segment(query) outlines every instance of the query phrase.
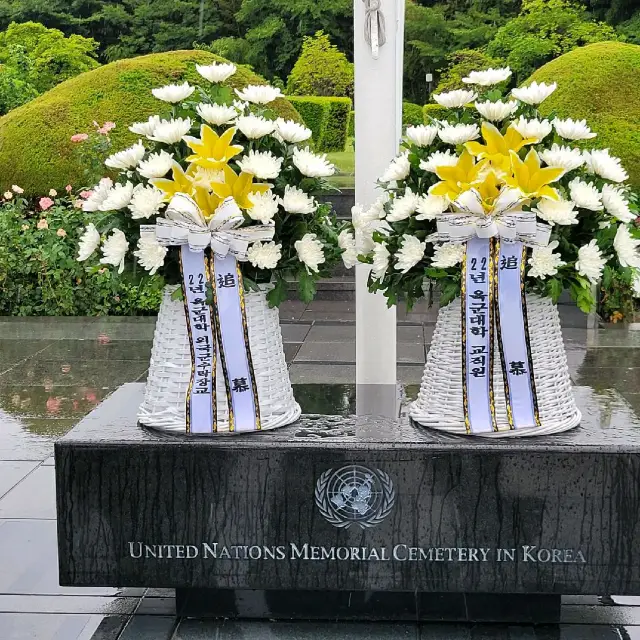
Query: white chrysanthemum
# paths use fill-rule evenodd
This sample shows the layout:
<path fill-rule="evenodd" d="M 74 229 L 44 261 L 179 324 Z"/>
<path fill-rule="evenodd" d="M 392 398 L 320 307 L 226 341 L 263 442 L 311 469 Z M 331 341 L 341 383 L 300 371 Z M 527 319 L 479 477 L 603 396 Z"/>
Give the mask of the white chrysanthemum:
<path fill-rule="evenodd" d="M 106 166 L 113 169 L 126 170 L 132 169 L 137 166 L 144 156 L 146 151 L 144 146 L 140 140 L 136 144 L 122 151 L 116 153 L 108 157 L 105 161 Z"/>
<path fill-rule="evenodd" d="M 560 254 L 552 252 L 559 246 L 558 241 L 554 241 L 543 247 L 534 247 L 532 254 L 528 261 L 530 267 L 528 275 L 535 278 L 545 279 L 548 276 L 556 275 L 559 267 L 564 266 L 566 263 L 562 261 Z"/>
<path fill-rule="evenodd" d="M 617 254 L 621 267 L 627 267 L 640 268 L 640 240 L 633 237 L 625 224 L 619 226 L 614 239 L 614 248 Z"/>
<path fill-rule="evenodd" d="M 459 158 L 453 151 L 448 150 L 444 152 L 436 152 L 430 155 L 426 160 L 422 160 L 419 165 L 420 169 L 430 172 L 435 173 L 438 167 L 447 166 L 454 166 L 458 163 Z"/>
<path fill-rule="evenodd" d="M 338 246 L 343 250 L 342 257 L 343 262 L 346 268 L 351 268 L 357 264 L 358 264 L 358 254 L 355 237 L 353 233 L 347 229 L 345 229 L 338 235 Z"/>
<path fill-rule="evenodd" d="M 569 183 L 570 194 L 571 198 L 579 208 L 583 208 L 593 211 L 601 211 L 603 208 L 602 197 L 599 191 L 592 183 L 588 183 L 576 178 Z"/>
<path fill-rule="evenodd" d="M 241 171 L 252 174 L 257 178 L 261 180 L 276 179 L 280 173 L 283 161 L 283 158 L 279 158 L 268 151 L 260 152 L 251 150 L 238 161 L 238 165 Z"/>
<path fill-rule="evenodd" d="M 201 103 L 196 107 L 196 111 L 201 118 L 208 123 L 215 126 L 219 126 L 227 124 L 231 122 L 237 117 L 238 113 L 234 107 L 222 104 L 213 104 Z"/>
<path fill-rule="evenodd" d="M 406 234 L 403 235 L 404 242 L 396 254 L 396 262 L 394 269 L 402 273 L 406 273 L 414 266 L 420 262 L 424 255 L 426 247 L 426 242 L 422 242 L 414 236 Z"/>
<path fill-rule="evenodd" d="M 490 86 L 498 84 L 508 79 L 513 74 L 509 67 L 506 68 L 490 69 L 483 71 L 471 71 L 468 77 L 462 78 L 462 81 L 467 84 L 471 84 L 483 86 Z"/>
<path fill-rule="evenodd" d="M 541 84 L 534 81 L 529 86 L 513 89 L 511 93 L 517 99 L 529 105 L 536 105 L 541 103 L 553 93 L 557 88 L 557 83 L 553 83 L 549 85 L 543 82 Z"/>
<path fill-rule="evenodd" d="M 327 160 L 326 154 L 315 154 L 310 151 L 309 147 L 305 147 L 304 149 L 296 148 L 295 147 L 292 162 L 304 176 L 315 178 L 328 177 L 333 175 L 336 169 L 334 165 Z"/>
<path fill-rule="evenodd" d="M 249 139 L 255 139 L 260 138 L 273 132 L 275 127 L 275 123 L 261 116 L 257 116 L 253 114 L 238 117 L 236 121 L 236 125 L 241 132 Z"/>
<path fill-rule="evenodd" d="M 434 246 L 434 254 L 431 263 L 433 267 L 444 269 L 453 267 L 462 262 L 465 254 L 465 248 L 464 244 L 448 243 Z"/>
<path fill-rule="evenodd" d="M 131 212 L 132 219 L 147 219 L 159 212 L 163 204 L 165 194 L 160 190 L 152 186 L 146 186 L 138 185 L 134 190 L 132 198 L 128 207 Z"/>
<path fill-rule="evenodd" d="M 408 156 L 408 152 L 405 152 L 393 159 L 379 180 L 384 183 L 404 180 L 409 175 L 410 169 L 410 164 Z"/>
<path fill-rule="evenodd" d="M 124 233 L 120 229 L 114 228 L 111 235 L 105 240 L 102 246 L 103 257 L 99 260 L 101 264 L 108 264 L 118 268 L 118 273 L 122 273 L 124 269 L 124 259 L 129 247 L 129 244 Z"/>
<path fill-rule="evenodd" d="M 516 130 L 523 138 L 532 138 L 539 142 L 544 138 L 551 133 L 553 126 L 548 120 L 531 119 L 527 119 L 523 116 L 522 116 L 509 125 Z"/>
<path fill-rule="evenodd" d="M 309 214 L 314 212 L 317 208 L 317 204 L 314 199 L 314 198 L 305 193 L 303 190 L 291 185 L 287 185 L 282 200 L 282 205 L 285 210 L 290 213 Z"/>
<path fill-rule="evenodd" d="M 113 183 L 110 178 L 103 178 L 94 189 L 91 195 L 83 204 L 82 209 L 86 212 L 93 212 L 101 210 L 101 206 L 110 193 Z"/>
<path fill-rule="evenodd" d="M 171 169 L 173 165 L 173 155 L 163 150 L 157 153 L 152 154 L 145 160 L 139 163 L 137 171 L 140 175 L 148 179 L 155 179 L 164 177 Z"/>
<path fill-rule="evenodd" d="M 585 151 L 584 156 L 586 167 L 589 172 L 597 175 L 607 180 L 618 183 L 624 182 L 628 179 L 629 175 L 622 165 L 620 159 L 614 156 L 611 156 L 608 149 L 599 150 Z"/>
<path fill-rule="evenodd" d="M 267 85 L 250 85 L 241 90 L 235 90 L 235 92 L 241 100 L 255 104 L 267 104 L 283 96 L 280 89 Z"/>
<path fill-rule="evenodd" d="M 365 254 L 371 252 L 375 245 L 373 238 L 373 233 L 377 231 L 387 234 L 391 231 L 391 227 L 383 218 L 385 214 L 384 207 L 386 200 L 386 194 L 378 198 L 374 204 L 368 209 L 364 210 L 362 206 L 358 204 L 354 205 L 351 210 L 352 217 L 352 221 L 355 231 L 355 242 L 359 253 Z"/>
<path fill-rule="evenodd" d="M 406 130 L 406 136 L 409 141 L 419 147 L 426 147 L 430 145 L 437 135 L 438 127 L 434 125 L 420 125 L 418 126 L 409 126 Z"/>
<path fill-rule="evenodd" d="M 569 200 L 560 199 L 554 200 L 547 198 L 542 198 L 534 211 L 540 218 L 551 224 L 565 225 L 578 224 L 577 216 L 578 212 L 575 208 L 575 203 Z"/>
<path fill-rule="evenodd" d="M 373 252 L 373 258 L 371 276 L 377 280 L 383 280 L 389 265 L 389 258 L 390 254 L 385 243 L 376 243 Z"/>
<path fill-rule="evenodd" d="M 204 189 L 211 190 L 212 183 L 224 183 L 225 179 L 224 172 L 220 169 L 214 169 L 202 167 L 198 167 L 193 175 L 192 182 L 194 187 L 199 187 Z"/>
<path fill-rule="evenodd" d="M 139 122 L 135 123 L 128 128 L 133 133 L 139 135 L 143 135 L 147 137 L 153 135 L 156 126 L 161 122 L 161 118 L 157 115 L 153 115 L 145 122 Z"/>
<path fill-rule="evenodd" d="M 412 192 L 410 188 L 407 188 L 404 195 L 395 198 L 391 203 L 390 211 L 386 218 L 387 222 L 397 222 L 409 218 L 416 210 L 421 200 L 419 195 Z"/>
<path fill-rule="evenodd" d="M 279 199 L 270 191 L 263 193 L 250 193 L 248 197 L 253 206 L 247 210 L 248 215 L 254 220 L 261 222 L 263 224 L 268 224 L 274 217 L 278 210 Z"/>
<path fill-rule="evenodd" d="M 301 240 L 296 241 L 294 245 L 299 259 L 308 268 L 306 269 L 317 273 L 319 269 L 319 265 L 325 262 L 326 258 L 323 252 L 323 245 L 317 238 L 316 234 L 306 233 Z"/>
<path fill-rule="evenodd" d="M 419 215 L 416 216 L 416 220 L 433 220 L 447 209 L 449 203 L 447 198 L 442 196 L 436 196 L 424 194 L 420 198 L 416 210 Z"/>
<path fill-rule="evenodd" d="M 563 138 L 570 140 L 583 140 L 595 138 L 597 134 L 591 131 L 585 120 L 575 121 L 570 118 L 563 120 L 556 118 L 553 123 L 557 133 Z"/>
<path fill-rule="evenodd" d="M 79 248 L 77 260 L 80 262 L 87 260 L 96 250 L 100 243 L 100 235 L 93 223 L 90 223 L 85 229 L 85 230 L 79 241 Z"/>
<path fill-rule="evenodd" d="M 188 118 L 176 118 L 178 119 L 164 120 L 157 124 L 152 135 L 148 139 L 167 144 L 175 144 L 182 140 L 183 137 L 189 133 L 193 122 Z"/>
<path fill-rule="evenodd" d="M 459 89 L 443 93 L 432 95 L 433 99 L 439 104 L 447 108 L 459 108 L 471 103 L 476 100 L 477 96 L 476 92 L 472 90 Z"/>
<path fill-rule="evenodd" d="M 196 70 L 205 79 L 213 83 L 222 83 L 234 74 L 237 69 L 236 65 L 229 63 L 213 63 L 210 65 L 200 65 L 196 64 Z"/>
<path fill-rule="evenodd" d="M 154 275 L 159 268 L 163 266 L 166 255 L 168 251 L 167 247 L 160 245 L 154 234 L 143 234 L 139 239 L 137 249 L 134 253 L 140 264 L 145 270 L 149 271 L 150 275 Z"/>
<path fill-rule="evenodd" d="M 483 117 L 492 122 L 500 122 L 513 114 L 518 108 L 519 104 L 515 101 L 504 102 L 499 100 L 494 102 L 489 100 L 482 102 L 475 102 L 476 109 Z"/>
<path fill-rule="evenodd" d="M 162 101 L 174 104 L 182 101 L 191 96 L 195 90 L 195 87 L 190 86 L 186 81 L 181 85 L 169 85 L 159 88 L 153 89 L 152 94 L 158 99 Z"/>
<path fill-rule="evenodd" d="M 100 206 L 100 211 L 114 211 L 123 209 L 130 203 L 133 194 L 134 186 L 129 180 L 126 184 L 116 184 L 112 187 L 104 200 Z"/>
<path fill-rule="evenodd" d="M 275 130 L 276 132 L 284 142 L 294 144 L 308 140 L 312 135 L 312 131 L 307 127 L 292 120 L 286 120 L 282 118 L 278 118 L 275 122 Z"/>
<path fill-rule="evenodd" d="M 248 249 L 247 256 L 250 263 L 255 267 L 262 269 L 274 269 L 277 265 L 281 257 L 281 244 L 276 244 L 273 242 L 262 243 L 260 242 L 256 242 Z"/>
<path fill-rule="evenodd" d="M 575 264 L 576 271 L 580 274 L 588 278 L 592 284 L 596 284 L 600 280 L 605 265 L 607 261 L 603 256 L 597 244 L 596 239 L 592 239 L 588 244 L 581 247 L 578 252 L 578 259 Z"/>
<path fill-rule="evenodd" d="M 471 140 L 478 138 L 480 134 L 478 126 L 474 124 L 458 124 L 454 125 L 444 125 L 439 129 L 438 134 L 442 141 L 448 144 L 459 145 Z"/>
<path fill-rule="evenodd" d="M 575 148 L 571 148 L 554 143 L 551 148 L 539 152 L 539 156 L 549 167 L 562 168 L 567 172 L 578 168 L 584 164 L 584 158 L 581 151 Z"/>
<path fill-rule="evenodd" d="M 617 219 L 623 222 L 628 223 L 634 220 L 636 216 L 630 209 L 629 203 L 622 188 L 608 184 L 604 184 L 602 191 L 602 201 L 606 211 Z"/>

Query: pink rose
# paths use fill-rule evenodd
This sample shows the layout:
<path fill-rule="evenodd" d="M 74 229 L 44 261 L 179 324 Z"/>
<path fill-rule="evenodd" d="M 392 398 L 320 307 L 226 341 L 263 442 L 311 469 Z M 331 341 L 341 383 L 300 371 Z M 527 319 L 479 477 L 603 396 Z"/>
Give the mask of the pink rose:
<path fill-rule="evenodd" d="M 85 141 L 89 138 L 88 134 L 84 133 L 77 133 L 79 134 L 75 134 L 71 137 L 71 141 L 74 143 L 80 143 Z"/>
<path fill-rule="evenodd" d="M 45 211 L 52 207 L 55 203 L 54 202 L 51 198 L 47 197 L 44 197 L 39 200 L 39 204 L 42 210 Z"/>
<path fill-rule="evenodd" d="M 70 184 L 68 184 L 65 188 L 65 189 L 67 193 L 71 193 L 73 189 L 72 185 Z"/>
<path fill-rule="evenodd" d="M 38 221 L 37 225 L 37 229 L 41 230 L 45 230 L 49 228 L 47 220 L 43 218 Z"/>
<path fill-rule="evenodd" d="M 98 128 L 98 133 L 102 135 L 108 135 L 110 131 L 114 129 L 117 125 L 113 122 L 108 121 L 103 124 L 103 126 Z"/>
<path fill-rule="evenodd" d="M 86 200 L 87 199 L 93 194 L 93 191 L 91 190 L 84 190 L 79 193 L 81 198 Z"/>
<path fill-rule="evenodd" d="M 64 228 L 59 228 L 56 233 L 57 236 L 63 238 L 67 236 L 67 233 Z"/>

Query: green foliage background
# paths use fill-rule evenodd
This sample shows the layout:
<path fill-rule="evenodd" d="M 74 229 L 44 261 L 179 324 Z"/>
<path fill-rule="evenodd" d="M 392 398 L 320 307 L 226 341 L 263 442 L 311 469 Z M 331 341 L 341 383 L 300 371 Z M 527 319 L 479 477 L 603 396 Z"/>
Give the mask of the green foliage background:
<path fill-rule="evenodd" d="M 289 98 L 291 103 L 300 114 L 305 123 L 312 130 L 312 139 L 316 150 L 322 152 L 342 151 L 345 147 L 349 123 L 349 116 L 352 106 L 351 99 L 343 97 L 291 96 Z"/>
<path fill-rule="evenodd" d="M 194 63 L 206 64 L 224 59 L 204 51 L 176 51 L 117 61 L 76 77 L 63 83 L 29 103 L 0 118 L 0 192 L 15 184 L 21 185 L 27 195 L 44 195 L 51 187 L 61 190 L 67 183 L 79 187 L 92 185 L 99 176 L 88 176 L 84 174 L 78 147 L 69 140 L 73 134 L 90 130 L 94 121 L 115 121 L 118 127 L 111 133 L 114 149 L 120 149 L 133 142 L 139 137 L 129 132 L 128 127 L 132 122 L 144 120 L 154 113 L 169 115 L 170 106 L 155 99 L 150 90 L 164 84 L 187 80 L 193 83 L 206 82 L 197 74 Z M 229 79 L 229 85 L 235 87 L 265 83 L 260 77 L 245 68 L 241 68 Z M 272 107 L 281 116 L 299 121 L 299 115 L 288 101 L 279 98 Z"/>

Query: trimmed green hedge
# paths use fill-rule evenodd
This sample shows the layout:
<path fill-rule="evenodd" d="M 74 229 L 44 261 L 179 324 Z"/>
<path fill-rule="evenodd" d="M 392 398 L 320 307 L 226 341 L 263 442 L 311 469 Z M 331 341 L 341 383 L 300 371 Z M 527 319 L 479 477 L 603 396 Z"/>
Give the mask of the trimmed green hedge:
<path fill-rule="evenodd" d="M 355 136 L 355 111 L 351 110 L 349 114 L 348 129 L 347 127 L 348 133 L 348 137 L 354 138 Z"/>
<path fill-rule="evenodd" d="M 598 136 L 584 145 L 590 147 L 596 146 L 610 148 L 613 155 L 619 156 L 630 175 L 630 183 L 640 187 L 640 93 L 638 86 L 640 63 L 640 46 L 615 42 L 602 42 L 575 49 L 546 64 L 535 72 L 527 82 L 533 81 L 558 82 L 558 89 L 540 106 L 544 116 L 556 113 L 561 117 L 585 119 Z"/>
<path fill-rule="evenodd" d="M 111 133 L 114 150 L 121 149 L 132 143 L 139 137 L 129 132 L 128 127 L 132 122 L 145 120 L 154 113 L 169 115 L 169 106 L 152 97 L 151 89 L 165 84 L 186 82 L 206 84 L 196 71 L 195 64 L 208 64 L 225 59 L 205 51 L 174 51 L 121 60 L 82 74 L 61 84 L 32 101 L 0 118 L 0 194 L 16 183 L 25 189 L 26 195 L 44 195 L 52 188 L 63 190 L 66 185 L 85 186 L 86 178 L 79 163 L 77 151 L 70 139 L 73 134 L 91 130 L 93 121 L 115 121 L 118 127 Z M 228 81 L 229 86 L 240 88 L 250 84 L 265 84 L 262 78 L 242 66 Z M 280 99 L 273 103 L 273 110 L 283 117 L 300 121 L 300 116 L 287 100 Z"/>
<path fill-rule="evenodd" d="M 312 138 L 316 151 L 323 152 L 344 151 L 349 125 L 349 116 L 352 106 L 350 98 L 344 97 L 290 96 L 291 103 L 300 114 L 304 122 L 312 130 Z"/>
<path fill-rule="evenodd" d="M 443 119 L 447 117 L 448 113 L 448 109 L 438 104 L 427 104 L 422 108 L 423 116 L 423 124 L 430 124 L 430 118 L 437 119 Z"/>
<path fill-rule="evenodd" d="M 409 102 L 403 102 L 403 113 L 402 120 L 403 126 L 415 126 L 423 124 L 424 120 L 423 113 L 423 107 L 417 104 Z"/>

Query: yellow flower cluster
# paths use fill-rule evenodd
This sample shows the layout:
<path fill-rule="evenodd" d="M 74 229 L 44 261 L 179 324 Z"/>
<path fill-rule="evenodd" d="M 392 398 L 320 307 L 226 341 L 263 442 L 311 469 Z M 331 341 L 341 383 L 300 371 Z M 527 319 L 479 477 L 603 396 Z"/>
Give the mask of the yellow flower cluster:
<path fill-rule="evenodd" d="M 191 136 L 185 137 L 185 141 L 193 153 L 185 159 L 190 163 L 185 172 L 178 162 L 173 162 L 172 179 L 162 178 L 149 181 L 164 193 L 167 203 L 176 193 L 183 193 L 192 197 L 201 209 L 207 221 L 211 218 L 218 207 L 226 198 L 232 196 L 241 209 L 250 209 L 253 205 L 249 195 L 268 191 L 270 185 L 253 183 L 253 174 L 242 172 L 238 174 L 229 166 L 229 162 L 242 151 L 243 147 L 231 144 L 237 129 L 232 126 L 219 136 L 209 125 L 202 125 L 200 139 Z"/>
<path fill-rule="evenodd" d="M 539 155 L 532 148 L 523 161 L 517 153 L 526 146 L 535 143 L 536 139 L 523 137 L 511 126 L 504 135 L 492 124 L 485 122 L 482 126 L 483 143 L 473 141 L 465 143 L 465 148 L 455 165 L 436 167 L 436 173 L 441 181 L 429 189 L 430 195 L 447 197 L 453 203 L 460 194 L 473 188 L 481 195 L 484 209 L 487 213 L 491 212 L 494 203 L 503 188 L 518 189 L 526 200 L 545 197 L 557 200 L 559 196 L 558 191 L 549 185 L 558 180 L 565 170 L 558 168 L 541 167 Z"/>

